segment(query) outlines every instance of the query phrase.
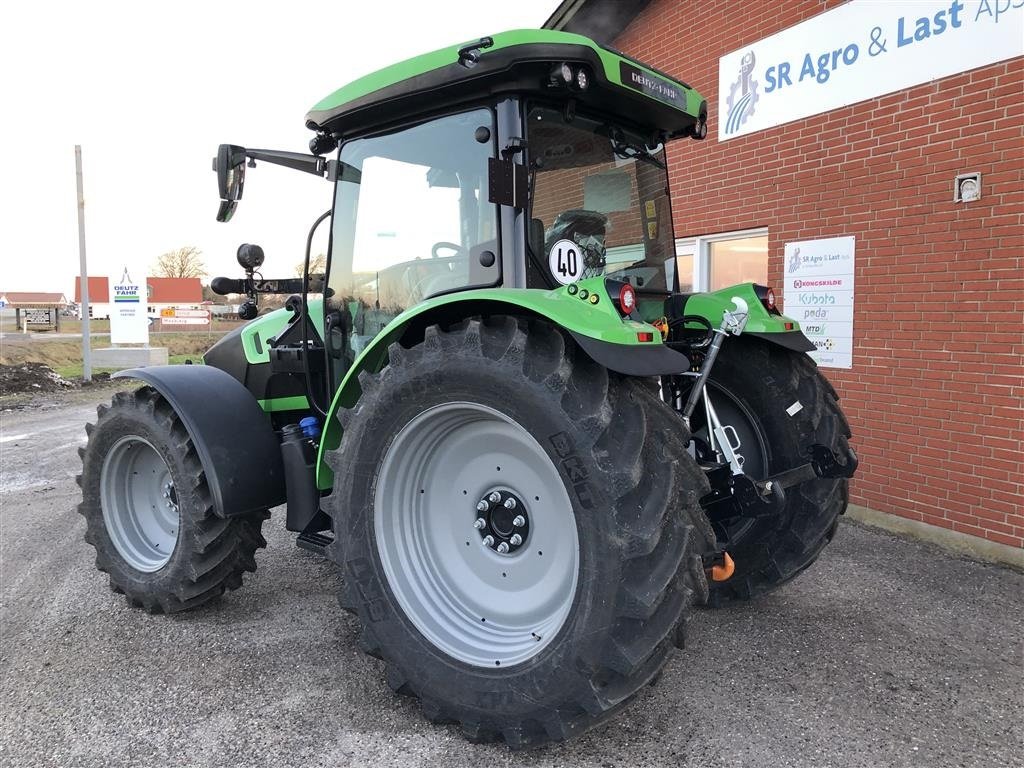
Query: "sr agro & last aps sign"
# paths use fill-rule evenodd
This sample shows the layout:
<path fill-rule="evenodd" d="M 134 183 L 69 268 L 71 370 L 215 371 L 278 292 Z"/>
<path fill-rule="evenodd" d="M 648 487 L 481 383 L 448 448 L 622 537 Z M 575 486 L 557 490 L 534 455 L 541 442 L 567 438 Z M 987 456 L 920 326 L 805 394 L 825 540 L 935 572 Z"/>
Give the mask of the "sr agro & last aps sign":
<path fill-rule="evenodd" d="M 854 0 L 720 58 L 719 75 L 718 140 L 723 141 L 838 108 L 1024 54 L 1024 0 L 904 0 L 889 2 Z"/>

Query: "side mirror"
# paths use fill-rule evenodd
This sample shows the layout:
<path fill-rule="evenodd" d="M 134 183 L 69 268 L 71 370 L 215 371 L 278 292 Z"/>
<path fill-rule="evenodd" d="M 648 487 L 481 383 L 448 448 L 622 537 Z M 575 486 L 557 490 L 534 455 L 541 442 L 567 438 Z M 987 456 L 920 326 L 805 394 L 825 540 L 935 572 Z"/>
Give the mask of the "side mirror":
<path fill-rule="evenodd" d="M 230 220 L 243 193 L 246 154 L 245 148 L 237 145 L 221 144 L 218 149 L 217 157 L 213 160 L 213 169 L 217 173 L 219 193 L 221 199 L 216 221 L 225 222 Z"/>

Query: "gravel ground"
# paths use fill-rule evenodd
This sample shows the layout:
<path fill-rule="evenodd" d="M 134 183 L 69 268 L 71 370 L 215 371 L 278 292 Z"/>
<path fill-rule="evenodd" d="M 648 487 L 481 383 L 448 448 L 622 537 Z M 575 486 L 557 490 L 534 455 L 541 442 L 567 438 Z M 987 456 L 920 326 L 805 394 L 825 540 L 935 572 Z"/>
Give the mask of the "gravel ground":
<path fill-rule="evenodd" d="M 658 685 L 647 690 L 618 718 L 570 743 L 524 754 L 464 742 L 454 728 L 428 725 L 413 701 L 391 695 L 382 678 L 381 664 L 358 651 L 356 621 L 336 607 L 337 574 L 327 562 L 296 548 L 277 513 L 265 527 L 270 544 L 243 589 L 198 612 L 174 617 L 152 616 L 129 608 L 93 567 L 91 549 L 81 541 L 85 525 L 77 513 L 77 447 L 86 441 L 81 426 L 107 391 L 68 392 L 59 405 L 45 402 L 0 414 L 0 763 L 4 766 L 464 766 L 911 766 L 1020 766 L 1024 760 L 1022 629 L 1024 577 L 1013 571 L 952 557 L 930 547 L 846 523 L 819 563 L 796 582 L 757 602 L 696 614 L 687 649 L 674 657 Z"/>

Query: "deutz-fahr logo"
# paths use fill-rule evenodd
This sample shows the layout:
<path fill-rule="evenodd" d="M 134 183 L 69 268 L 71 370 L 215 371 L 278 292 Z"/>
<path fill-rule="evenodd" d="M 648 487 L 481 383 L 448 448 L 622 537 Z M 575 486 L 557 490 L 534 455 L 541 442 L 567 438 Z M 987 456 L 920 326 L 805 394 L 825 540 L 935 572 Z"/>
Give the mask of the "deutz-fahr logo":
<path fill-rule="evenodd" d="M 121 283 L 113 285 L 114 303 L 139 303 L 141 300 L 140 296 L 141 292 L 138 284 L 133 283 L 126 268 L 123 273 Z"/>

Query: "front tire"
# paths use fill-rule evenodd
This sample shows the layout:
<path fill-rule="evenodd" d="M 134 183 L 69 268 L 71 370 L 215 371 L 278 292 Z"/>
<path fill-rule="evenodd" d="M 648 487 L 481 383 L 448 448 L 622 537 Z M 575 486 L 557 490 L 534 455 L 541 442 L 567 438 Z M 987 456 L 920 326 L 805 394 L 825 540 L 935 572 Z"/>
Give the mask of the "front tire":
<path fill-rule="evenodd" d="M 547 325 L 497 318 L 448 329 L 427 328 L 423 342 L 409 349 L 392 344 L 389 365 L 378 374 L 359 376 L 363 394 L 353 410 L 342 413 L 342 445 L 327 458 L 335 471 L 335 488 L 327 504 L 339 534 L 329 553 L 344 569 L 343 605 L 355 611 L 362 621 L 361 647 L 386 661 L 388 683 L 395 691 L 418 697 L 428 720 L 459 723 L 466 737 L 477 742 L 502 738 L 515 749 L 566 739 L 605 719 L 656 677 L 670 654 L 690 603 L 707 597 L 701 555 L 711 547 L 712 534 L 697 501 L 707 491 L 706 478 L 684 450 L 688 436 L 676 416 L 641 382 L 608 374 Z M 523 518 L 517 526 L 504 513 L 510 498 Z M 501 551 L 523 529 L 522 542 Z"/>
<path fill-rule="evenodd" d="M 260 531 L 267 512 L 227 520 L 215 515 L 206 477 L 191 440 L 179 417 L 164 397 L 148 386 L 135 391 L 115 393 L 110 407 L 99 405 L 97 423 L 87 425 L 88 443 L 80 452 L 84 468 L 78 479 L 84 498 L 78 509 L 86 521 L 85 540 L 96 549 L 96 568 L 108 574 L 112 590 L 125 594 L 129 604 L 154 612 L 171 613 L 195 608 L 242 584 L 243 573 L 256 570 L 255 551 L 267 545 Z"/>

